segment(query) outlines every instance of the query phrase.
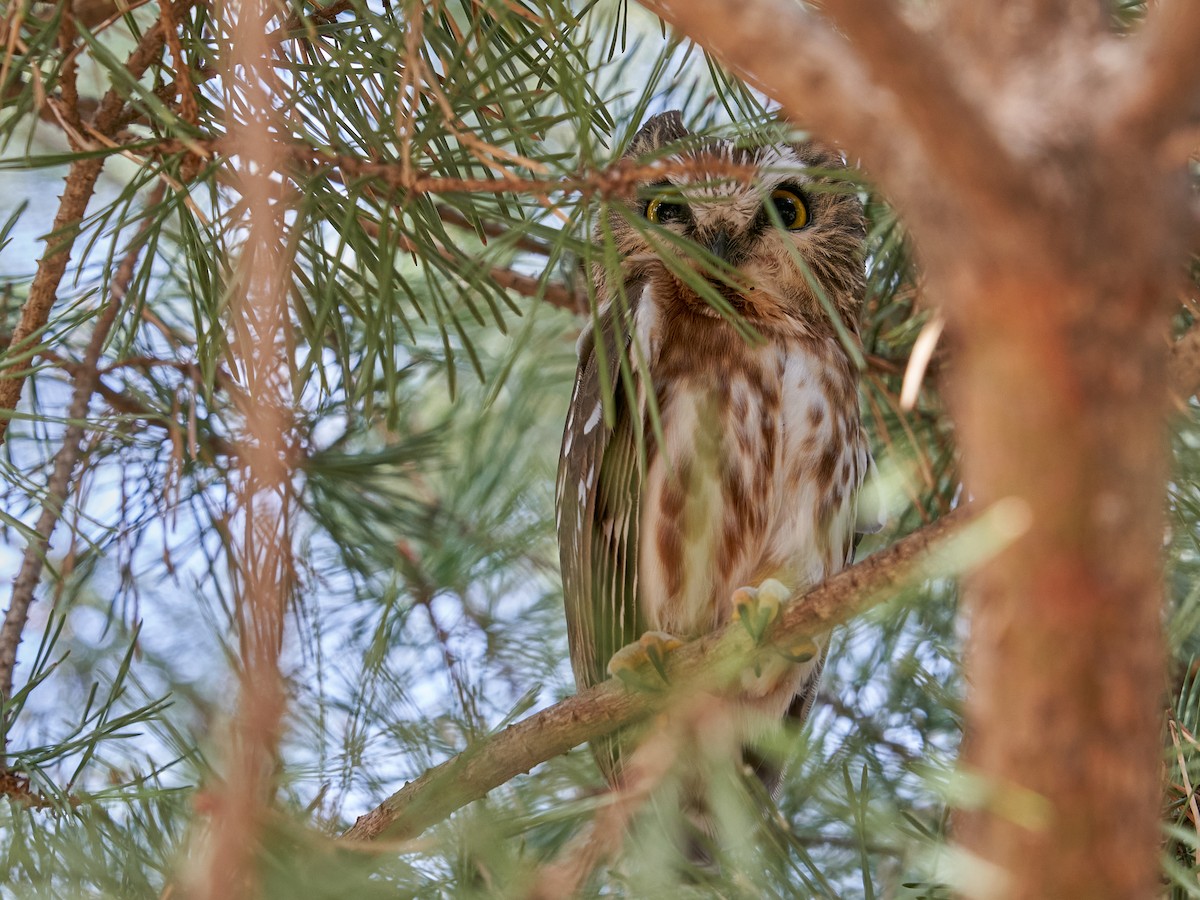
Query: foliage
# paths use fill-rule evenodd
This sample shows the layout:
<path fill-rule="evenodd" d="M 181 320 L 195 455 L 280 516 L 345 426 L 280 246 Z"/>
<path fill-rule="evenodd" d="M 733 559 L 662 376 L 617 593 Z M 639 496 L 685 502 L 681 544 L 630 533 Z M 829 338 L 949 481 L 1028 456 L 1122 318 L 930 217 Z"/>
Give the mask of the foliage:
<path fill-rule="evenodd" d="M 502 724 L 571 693 L 552 523 L 554 467 L 586 296 L 578 266 L 598 252 L 585 239 L 614 185 L 613 157 L 648 113 L 679 106 L 696 129 L 758 132 L 771 118 L 760 97 L 624 3 L 545 0 L 377 5 L 351 0 L 330 11 L 289 5 L 274 21 L 280 121 L 286 123 L 291 337 L 287 358 L 299 424 L 294 490 L 303 513 L 284 662 L 291 702 L 278 768 L 279 804 L 260 854 L 266 897 L 472 896 L 515 891 L 561 851 L 598 805 L 599 776 L 585 749 L 547 762 L 404 846 L 342 853 L 331 839 L 395 788 Z M 29 236 L 46 232 L 54 204 L 37 202 L 70 163 L 98 153 L 108 159 L 50 318 L 34 345 L 8 348 L 32 373 L 1 459 L 5 566 L 14 570 L 42 501 L 65 426 L 71 381 L 104 300 L 124 290 L 87 417 L 87 441 L 21 651 L 7 753 L 9 799 L 0 809 L 3 867 L 13 896 L 158 896 L 187 876 L 187 848 L 206 827 L 206 786 L 219 776 L 237 654 L 231 485 L 236 481 L 241 380 L 231 338 L 240 242 L 238 188 L 225 165 L 227 122 L 246 113 L 223 86 L 217 58 L 229 36 L 209 5 L 177 4 L 178 42 L 138 80 L 123 61 L 160 13 L 153 3 L 79 29 L 78 54 L 63 53 L 64 5 L 11 4 L 9 52 L 0 79 L 4 177 L 23 172 L 27 206 L 7 197 L 0 327 L 9 333 L 34 281 Z M 716 778 L 727 858 L 719 873 L 692 872 L 687 895 L 942 898 L 942 883 L 977 871 L 942 845 L 949 810 L 963 795 L 950 770 L 959 735 L 960 668 L 953 581 L 937 577 L 837 634 L 820 706 L 805 733 L 784 735 L 779 750 L 793 761 L 777 816 L 760 816 L 735 772 Z M 939 350 L 913 409 L 898 400 L 906 361 L 928 319 L 901 227 L 881 199 L 870 198 L 869 304 L 864 316 L 864 413 L 893 499 L 890 527 L 861 553 L 949 510 L 961 497 L 952 430 L 936 389 L 946 358 Z M 1198 681 L 1194 664 L 1181 679 L 1164 758 L 1183 790 L 1166 789 L 1167 876 L 1180 896 L 1196 896 Z M 1182 667 L 1198 653 L 1196 420 L 1190 408 L 1177 422 L 1171 553 L 1171 646 Z M 674 884 L 670 780 L 636 824 L 622 863 L 596 875 L 589 891 L 655 897 Z M 111 87 L 129 102 L 120 131 L 91 150 L 66 147 L 73 90 L 85 112 Z M 190 105 L 168 88 L 183 72 L 197 89 Z M 118 276 L 123 259 L 134 261 L 127 285 Z"/>

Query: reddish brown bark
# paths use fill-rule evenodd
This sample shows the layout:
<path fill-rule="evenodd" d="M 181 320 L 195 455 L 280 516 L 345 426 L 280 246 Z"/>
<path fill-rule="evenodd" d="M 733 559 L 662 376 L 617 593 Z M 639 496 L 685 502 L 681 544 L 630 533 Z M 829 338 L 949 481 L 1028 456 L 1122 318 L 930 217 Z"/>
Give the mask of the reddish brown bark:
<path fill-rule="evenodd" d="M 1160 319 L 1123 323 L 1120 315 L 1097 315 L 1086 325 L 1049 312 L 1074 293 L 1081 302 L 1090 298 L 1078 282 L 1016 278 L 993 284 L 977 302 L 1009 305 L 1009 312 L 994 317 L 987 341 L 964 341 L 956 400 L 967 478 L 981 499 L 1017 495 L 1030 505 L 1034 525 L 1027 536 L 974 576 L 968 596 L 970 636 L 967 658 L 970 683 L 963 768 L 986 775 L 991 796 L 979 814 L 961 818 L 957 838 L 969 848 L 1006 869 L 1012 880 L 1004 897 L 1149 897 L 1157 880 L 1159 721 L 1163 683 L 1160 562 L 1165 466 L 1163 417 L 1165 386 Z M 1015 785 L 1041 798 L 1014 818 Z M 1125 360 L 1117 370 L 1100 358 L 1099 345 Z"/>

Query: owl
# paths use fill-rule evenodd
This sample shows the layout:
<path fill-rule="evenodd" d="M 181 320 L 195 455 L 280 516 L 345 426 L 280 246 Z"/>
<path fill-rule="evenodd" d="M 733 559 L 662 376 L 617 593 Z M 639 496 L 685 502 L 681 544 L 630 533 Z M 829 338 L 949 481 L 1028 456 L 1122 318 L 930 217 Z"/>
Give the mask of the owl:
<path fill-rule="evenodd" d="M 580 690 L 746 614 L 747 622 L 840 570 L 851 561 L 856 532 L 878 528 L 874 516 L 859 515 L 858 495 L 871 460 L 860 418 L 857 369 L 846 343 L 857 340 L 857 320 L 864 293 L 864 213 L 838 154 L 812 141 L 749 148 L 721 140 L 698 145 L 675 110 L 651 117 L 632 140 L 627 157 L 664 159 L 664 178 L 631 191 L 594 230 L 595 244 L 616 250 L 621 266 L 592 265 L 598 314 L 580 338 L 578 367 L 564 433 L 557 484 L 557 517 L 571 662 Z M 785 660 L 741 681 L 732 698 L 752 721 L 805 720 L 818 687 L 827 636 L 818 636 L 808 661 Z M 610 782 L 619 782 L 628 734 L 593 742 L 598 763 Z M 780 768 L 755 755 L 747 732 L 742 753 L 770 791 L 777 787 Z M 612 395 L 608 416 L 601 396 Z"/>

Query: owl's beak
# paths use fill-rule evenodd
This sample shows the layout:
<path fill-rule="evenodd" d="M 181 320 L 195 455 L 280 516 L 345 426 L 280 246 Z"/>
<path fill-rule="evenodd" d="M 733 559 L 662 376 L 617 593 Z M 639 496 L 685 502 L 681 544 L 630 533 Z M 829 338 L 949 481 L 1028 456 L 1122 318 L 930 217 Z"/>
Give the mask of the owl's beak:
<path fill-rule="evenodd" d="M 729 238 L 728 232 L 722 229 L 717 232 L 708 243 L 706 249 L 716 257 L 724 262 L 728 262 Z"/>

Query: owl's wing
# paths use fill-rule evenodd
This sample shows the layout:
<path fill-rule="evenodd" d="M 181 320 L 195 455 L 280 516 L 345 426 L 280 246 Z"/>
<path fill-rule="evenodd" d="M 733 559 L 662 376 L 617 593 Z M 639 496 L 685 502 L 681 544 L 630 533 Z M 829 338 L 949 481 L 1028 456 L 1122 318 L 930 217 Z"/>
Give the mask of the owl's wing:
<path fill-rule="evenodd" d="M 641 479 L 637 433 L 641 411 L 632 410 L 620 381 L 619 354 L 629 354 L 629 329 L 620 326 L 607 311 L 599 320 L 599 334 L 585 333 L 580 342 L 580 360 L 563 442 L 557 486 L 558 530 L 570 653 L 577 685 L 581 690 L 605 679 L 608 661 L 618 649 L 636 640 L 645 629 L 637 608 L 638 535 Z M 614 385 L 615 418 L 611 427 L 605 424 L 601 402 L 602 382 L 596 340 L 605 340 L 604 364 L 610 386 Z M 617 750 L 614 742 L 593 745 L 602 768 L 607 772 L 615 771 Z"/>
<path fill-rule="evenodd" d="M 886 520 L 878 473 L 871 452 L 866 450 L 866 472 L 857 492 L 855 532 L 859 535 L 877 533 L 882 530 Z"/>

